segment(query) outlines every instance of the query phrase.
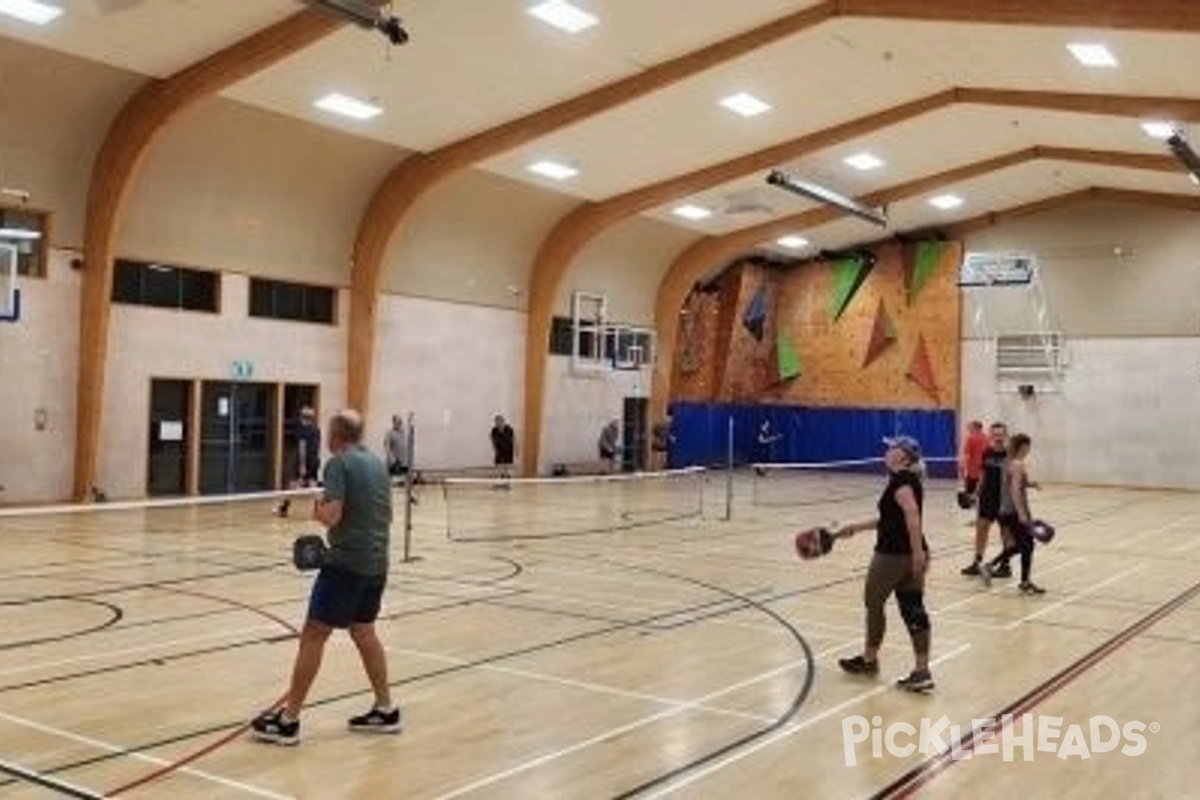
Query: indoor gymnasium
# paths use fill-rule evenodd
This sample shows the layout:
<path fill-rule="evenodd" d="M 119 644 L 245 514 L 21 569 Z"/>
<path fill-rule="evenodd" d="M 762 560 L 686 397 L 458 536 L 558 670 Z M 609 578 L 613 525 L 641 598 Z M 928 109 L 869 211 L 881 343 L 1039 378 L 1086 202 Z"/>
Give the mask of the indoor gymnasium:
<path fill-rule="evenodd" d="M 1200 2 L 1173 0 L 0 0 L 0 797 L 517 799 L 1200 798 L 1200 676 L 1190 667 L 1200 632 Z"/>

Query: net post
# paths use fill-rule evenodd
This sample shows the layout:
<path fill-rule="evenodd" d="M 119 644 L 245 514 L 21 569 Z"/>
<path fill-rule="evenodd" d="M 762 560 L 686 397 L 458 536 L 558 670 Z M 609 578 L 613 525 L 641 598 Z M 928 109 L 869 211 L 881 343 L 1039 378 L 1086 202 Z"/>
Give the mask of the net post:
<path fill-rule="evenodd" d="M 734 419 L 731 414 L 728 420 L 727 433 L 726 474 L 725 521 L 730 521 L 732 517 L 733 495 L 734 463 Z"/>
<path fill-rule="evenodd" d="M 412 513 L 414 494 L 413 476 L 415 467 L 415 437 L 414 414 L 410 412 L 407 419 L 408 433 L 406 444 L 406 460 L 407 468 L 404 474 L 404 488 L 403 497 L 404 509 L 403 516 L 404 522 L 403 548 L 402 563 L 410 563 L 420 559 L 411 554 L 412 524 Z"/>

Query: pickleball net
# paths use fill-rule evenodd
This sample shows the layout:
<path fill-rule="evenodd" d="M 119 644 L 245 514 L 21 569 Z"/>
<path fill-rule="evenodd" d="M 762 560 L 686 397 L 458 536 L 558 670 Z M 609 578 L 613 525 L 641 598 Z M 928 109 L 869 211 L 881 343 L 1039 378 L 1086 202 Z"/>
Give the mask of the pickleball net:
<path fill-rule="evenodd" d="M 459 542 L 501 541 L 621 531 L 702 516 L 706 470 L 700 466 L 668 471 L 545 478 L 447 478 L 443 482 L 448 539 Z"/>
<path fill-rule="evenodd" d="M 882 457 L 873 457 L 822 462 L 798 463 L 761 463 L 751 465 L 751 503 L 760 507 L 798 507 L 834 505 L 878 496 L 887 479 L 887 471 Z M 953 477 L 936 477 L 954 475 L 956 460 L 953 456 L 924 459 L 928 475 L 925 481 L 927 492 L 953 491 L 956 485 Z"/>

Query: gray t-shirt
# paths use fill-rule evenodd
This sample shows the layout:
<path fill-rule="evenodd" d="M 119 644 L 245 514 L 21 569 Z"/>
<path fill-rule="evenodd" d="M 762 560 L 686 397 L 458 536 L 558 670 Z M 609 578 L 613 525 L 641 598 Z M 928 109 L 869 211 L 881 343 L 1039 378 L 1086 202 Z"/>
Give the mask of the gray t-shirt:
<path fill-rule="evenodd" d="M 402 466 L 407 466 L 408 450 L 407 435 L 405 431 L 392 428 L 385 436 L 385 450 L 388 464 L 398 464 Z"/>
<path fill-rule="evenodd" d="M 1023 473 L 1015 495 L 1013 491 L 1011 464 L 1009 461 L 1004 468 L 1000 494 L 1000 513 L 1006 515 L 1010 514 L 1017 515 L 1020 509 L 1028 508 L 1027 490 L 1028 484 L 1028 476 Z"/>
<path fill-rule="evenodd" d="M 390 527 L 393 518 L 391 481 L 382 459 L 360 445 L 353 445 L 328 460 L 323 472 L 324 499 L 342 501 L 342 517 L 338 524 L 328 530 L 329 551 L 327 563 L 354 573 L 365 575 L 384 575 L 388 572 Z"/>

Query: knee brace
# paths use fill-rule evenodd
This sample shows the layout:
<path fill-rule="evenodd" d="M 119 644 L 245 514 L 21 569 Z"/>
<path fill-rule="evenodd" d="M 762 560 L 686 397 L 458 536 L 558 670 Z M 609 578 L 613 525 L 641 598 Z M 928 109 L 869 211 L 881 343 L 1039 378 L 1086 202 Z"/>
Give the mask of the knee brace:
<path fill-rule="evenodd" d="M 930 627 L 929 618 L 923 603 L 923 593 L 919 591 L 898 591 L 896 595 L 901 616 L 910 634 L 915 635 L 928 631 Z"/>

